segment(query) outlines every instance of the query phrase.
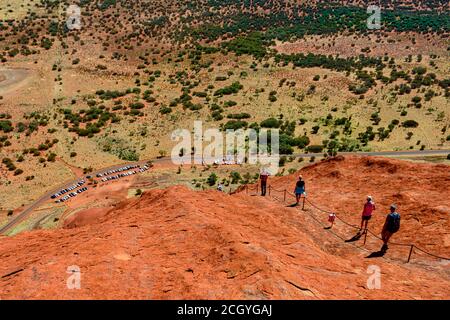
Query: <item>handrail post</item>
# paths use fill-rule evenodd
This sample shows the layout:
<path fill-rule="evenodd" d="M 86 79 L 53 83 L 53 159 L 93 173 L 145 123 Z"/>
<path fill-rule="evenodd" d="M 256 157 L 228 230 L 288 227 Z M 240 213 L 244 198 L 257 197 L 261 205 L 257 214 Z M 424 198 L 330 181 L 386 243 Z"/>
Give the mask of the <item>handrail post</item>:
<path fill-rule="evenodd" d="M 268 188 L 269 190 L 269 197 L 271 194 L 271 186 L 270 184 Z"/>
<path fill-rule="evenodd" d="M 246 193 L 248 196 L 248 185 L 246 185 Z"/>
<path fill-rule="evenodd" d="M 257 184 L 256 188 L 256 192 L 258 195 L 259 191 L 259 184 Z"/>
<path fill-rule="evenodd" d="M 366 243 L 367 235 L 368 231 L 367 227 L 364 231 L 365 236 L 364 241 L 364 246 Z"/>
<path fill-rule="evenodd" d="M 410 251 L 409 254 L 407 263 L 409 263 L 413 252 L 414 246 L 415 245 L 411 245 Z"/>
<path fill-rule="evenodd" d="M 304 195 L 303 200 L 302 209 L 304 212 L 305 205 L 305 201 L 306 199 Z"/>
<path fill-rule="evenodd" d="M 284 193 L 284 202 L 286 202 L 286 194 L 287 190 L 285 188 Z"/>

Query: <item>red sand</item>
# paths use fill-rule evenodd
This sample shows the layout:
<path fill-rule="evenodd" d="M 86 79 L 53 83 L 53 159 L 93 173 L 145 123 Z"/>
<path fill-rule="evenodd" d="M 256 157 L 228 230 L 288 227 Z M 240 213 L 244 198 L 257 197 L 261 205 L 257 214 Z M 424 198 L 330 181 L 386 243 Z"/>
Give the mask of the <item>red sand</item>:
<path fill-rule="evenodd" d="M 240 193 L 232 196 L 214 191 L 195 192 L 183 187 L 172 188 L 147 192 L 139 199 L 124 201 L 102 218 L 101 211 L 97 212 L 95 222 L 78 228 L 27 232 L 11 238 L 1 237 L 0 242 L 0 277 L 22 269 L 19 273 L 1 278 L 0 299 L 98 299 L 102 298 L 141 299 L 338 299 L 450 299 L 449 266 L 432 260 L 408 264 L 396 259 L 385 258 L 366 259 L 368 252 L 360 250 L 336 238 L 309 217 L 310 209 L 303 213 L 295 208 L 287 208 L 269 197 L 265 198 Z M 319 163 L 302 170 L 310 197 L 320 205 L 336 209 L 355 207 L 354 222 L 358 222 L 360 208 L 367 194 L 373 195 L 378 204 L 377 215 L 370 225 L 378 227 L 390 202 L 396 201 L 403 216 L 402 229 L 396 240 L 410 240 L 442 254 L 449 252 L 444 237 L 448 237 L 449 216 L 446 212 L 450 206 L 448 198 L 450 176 L 448 167 L 373 158 L 350 158 Z M 79 265 L 81 272 L 81 289 L 69 290 L 66 286 L 68 266 Z M 381 268 L 381 290 L 367 289 L 367 269 L 372 264 Z M 296 175 L 271 180 L 276 187 L 293 186 Z M 337 225 L 335 231 L 346 231 Z M 430 242 L 439 242 L 431 248 Z M 425 194 L 427 202 L 421 200 Z"/>

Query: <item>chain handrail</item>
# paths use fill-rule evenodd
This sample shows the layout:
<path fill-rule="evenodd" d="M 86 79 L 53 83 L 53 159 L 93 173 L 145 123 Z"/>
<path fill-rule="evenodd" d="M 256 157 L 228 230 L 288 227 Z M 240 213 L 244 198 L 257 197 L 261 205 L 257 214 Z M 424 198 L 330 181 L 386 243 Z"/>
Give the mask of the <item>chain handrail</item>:
<path fill-rule="evenodd" d="M 410 255 L 408 258 L 408 263 L 411 256 L 412 251 L 414 248 L 430 256 L 437 258 L 437 259 L 448 260 L 450 261 L 450 258 L 443 257 L 427 251 L 421 248 L 414 244 L 408 244 L 402 243 L 390 242 L 390 245 L 399 246 L 404 246 L 411 247 Z M 332 211 L 323 209 L 319 207 L 306 197 L 304 197 L 304 201 L 310 204 L 311 206 L 320 211 L 329 214 L 335 214 L 336 218 L 343 223 L 348 226 L 357 229 L 361 229 L 357 226 L 349 223 L 344 220 L 337 215 L 337 213 Z M 270 190 L 277 192 L 284 192 L 288 195 L 296 197 L 293 193 L 287 191 L 287 189 L 282 190 L 278 190 L 269 185 Z M 378 239 L 381 240 L 383 239 L 369 229 L 365 229 L 369 234 Z M 328 230 L 341 239 L 343 238 L 330 230 Z M 317 221 L 317 219 L 311 215 L 312 218 Z M 282 201 L 275 197 L 278 201 Z M 258 186 L 255 187 L 258 189 Z"/>

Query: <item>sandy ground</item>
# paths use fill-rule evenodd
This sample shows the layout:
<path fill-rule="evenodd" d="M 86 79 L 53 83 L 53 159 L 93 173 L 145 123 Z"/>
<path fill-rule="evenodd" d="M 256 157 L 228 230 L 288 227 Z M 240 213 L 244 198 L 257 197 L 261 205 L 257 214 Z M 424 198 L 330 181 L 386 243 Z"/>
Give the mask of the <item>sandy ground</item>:
<path fill-rule="evenodd" d="M 26 69 L 0 69 L 0 94 L 5 94 L 19 89 L 26 84 L 26 79 L 30 76 L 31 72 Z"/>

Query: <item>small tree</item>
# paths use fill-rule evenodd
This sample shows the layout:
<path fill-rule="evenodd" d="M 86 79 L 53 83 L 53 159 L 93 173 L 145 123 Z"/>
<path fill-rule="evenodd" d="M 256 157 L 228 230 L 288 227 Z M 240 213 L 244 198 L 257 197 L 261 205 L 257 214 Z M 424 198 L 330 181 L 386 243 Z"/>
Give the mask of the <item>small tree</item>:
<path fill-rule="evenodd" d="M 207 178 L 207 182 L 209 186 L 214 186 L 216 183 L 218 179 L 218 177 L 215 173 L 211 173 L 209 177 Z"/>
<path fill-rule="evenodd" d="M 233 184 L 237 184 L 242 179 L 240 174 L 238 173 L 240 172 L 231 172 L 230 175 L 231 179 L 231 183 Z"/>

